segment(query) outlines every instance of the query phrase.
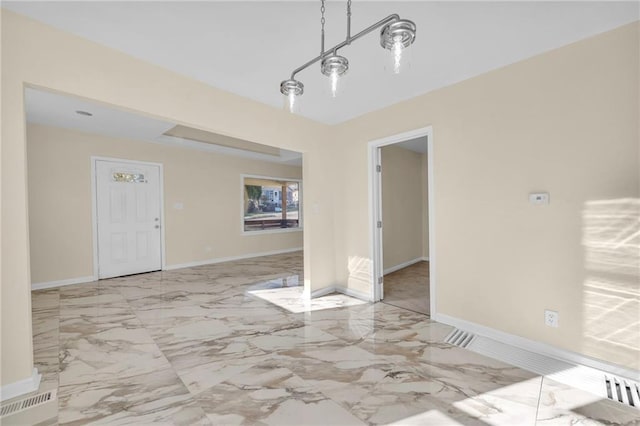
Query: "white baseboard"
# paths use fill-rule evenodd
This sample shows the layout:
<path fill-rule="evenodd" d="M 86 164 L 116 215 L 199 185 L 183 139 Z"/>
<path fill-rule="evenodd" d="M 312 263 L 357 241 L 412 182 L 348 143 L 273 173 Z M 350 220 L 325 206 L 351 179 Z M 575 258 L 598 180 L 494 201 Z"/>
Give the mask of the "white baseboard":
<path fill-rule="evenodd" d="M 94 276 L 84 276 L 86 277 L 81 277 L 61 280 L 45 282 L 36 283 L 32 283 L 31 288 L 33 290 L 39 290 L 76 284 L 92 282 L 96 281 Z"/>
<path fill-rule="evenodd" d="M 237 260 L 273 255 L 290 253 L 304 250 L 301 247 L 295 247 L 297 248 L 279 250 L 228 257 L 211 259 L 180 264 L 177 264 L 165 266 L 163 270 L 172 270 L 204 265 L 220 263 Z M 34 290 L 38 290 L 64 286 L 83 283 L 95 282 L 96 278 L 93 276 L 81 277 L 61 280 L 37 283 L 33 283 L 31 287 Z"/>
<path fill-rule="evenodd" d="M 313 298 L 317 298 L 333 293 L 337 290 L 335 286 L 328 286 L 330 287 L 325 287 L 311 292 L 310 294 L 310 298 L 313 299 Z"/>
<path fill-rule="evenodd" d="M 429 261 L 428 257 L 419 257 L 397 265 L 391 267 L 386 269 L 384 269 L 383 274 L 386 275 L 390 273 L 394 272 L 412 265 L 417 263 L 421 261 Z"/>
<path fill-rule="evenodd" d="M 352 297 L 369 302 L 372 302 L 371 294 L 362 292 L 352 289 L 340 286 L 336 286 L 335 291 L 346 295 Z"/>
<path fill-rule="evenodd" d="M 303 251 L 303 247 L 296 247 L 296 248 L 277 250 L 265 252 L 247 254 L 243 255 L 226 257 L 210 259 L 179 264 L 168 265 L 164 267 L 164 270 L 173 270 L 191 267 L 214 264 L 232 261 L 241 260 L 259 257 Z"/>
<path fill-rule="evenodd" d="M 372 300 L 370 294 L 366 293 L 340 286 L 331 286 L 313 291 L 310 295 L 311 298 L 316 298 L 324 296 L 335 292 L 344 294 L 348 296 L 352 297 L 369 302 L 373 301 Z"/>
<path fill-rule="evenodd" d="M 628 378 L 635 381 L 640 381 L 640 371 L 636 371 L 628 368 L 613 364 L 571 351 L 563 349 L 544 343 L 535 341 L 498 330 L 465 320 L 453 317 L 443 314 L 436 314 L 431 318 L 438 322 L 442 323 L 483 336 L 487 337 L 502 343 L 514 346 L 518 348 L 576 365 L 582 365 Z"/>
<path fill-rule="evenodd" d="M 42 376 L 38 372 L 37 368 L 34 368 L 32 372 L 32 376 L 7 385 L 3 385 L 0 389 L 0 401 L 4 401 L 38 390 Z"/>

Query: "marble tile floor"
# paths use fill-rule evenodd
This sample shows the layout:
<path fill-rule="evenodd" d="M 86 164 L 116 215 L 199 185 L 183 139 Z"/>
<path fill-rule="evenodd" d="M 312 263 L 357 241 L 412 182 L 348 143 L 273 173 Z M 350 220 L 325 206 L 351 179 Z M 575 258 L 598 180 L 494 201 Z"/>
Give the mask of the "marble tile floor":
<path fill-rule="evenodd" d="M 33 292 L 34 350 L 36 366 L 43 375 L 42 388 L 58 388 L 58 399 L 53 415 L 39 424 L 232 425 L 352 425 L 375 424 L 416 425 L 485 425 L 606 424 L 640 425 L 640 412 L 466 350 L 442 343 L 450 328 L 411 311 L 384 304 L 356 304 L 295 313 L 251 294 L 256 290 L 288 288 L 302 272 L 302 255 L 298 253 L 146 274 Z M 34 424 L 27 419 L 18 423 L 9 416 L 1 424 Z"/>
<path fill-rule="evenodd" d="M 383 302 L 398 307 L 427 315 L 430 314 L 429 261 L 421 261 L 414 264 L 388 274 L 384 276 L 384 295 Z"/>

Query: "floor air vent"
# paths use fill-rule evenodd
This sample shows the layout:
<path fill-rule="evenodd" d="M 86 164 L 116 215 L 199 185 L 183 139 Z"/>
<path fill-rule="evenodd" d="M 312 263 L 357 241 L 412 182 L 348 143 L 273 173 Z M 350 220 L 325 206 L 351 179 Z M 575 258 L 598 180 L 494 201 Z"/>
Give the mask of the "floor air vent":
<path fill-rule="evenodd" d="M 605 385 L 607 396 L 609 399 L 640 409 L 640 385 L 636 383 L 614 376 L 605 375 Z"/>
<path fill-rule="evenodd" d="M 48 402 L 55 400 L 57 391 L 53 390 L 42 393 L 20 400 L 4 405 L 0 409 L 0 418 L 21 412 L 26 410 Z"/>
<path fill-rule="evenodd" d="M 600 370 L 581 365 L 576 365 L 491 339 L 482 335 L 478 335 L 458 329 L 453 329 L 445 338 L 445 342 L 524 369 L 533 372 L 557 382 L 588 392 L 601 398 L 606 398 L 635 408 L 640 410 L 640 383 L 624 378 L 607 374 L 606 375 Z"/>
<path fill-rule="evenodd" d="M 458 329 L 454 329 L 445 339 L 445 342 L 455 346 L 466 348 L 472 343 L 476 336 L 469 332 Z"/>

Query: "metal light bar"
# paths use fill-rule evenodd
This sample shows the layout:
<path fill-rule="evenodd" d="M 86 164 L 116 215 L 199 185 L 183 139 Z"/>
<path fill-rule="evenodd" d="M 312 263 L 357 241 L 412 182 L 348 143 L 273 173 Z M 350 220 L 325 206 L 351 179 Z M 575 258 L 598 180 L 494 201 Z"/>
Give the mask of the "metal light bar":
<path fill-rule="evenodd" d="M 321 33 L 320 54 L 296 69 L 291 74 L 290 79 L 282 81 L 280 85 L 280 92 L 288 98 L 290 111 L 293 112 L 296 97 L 301 96 L 304 92 L 304 85 L 295 78 L 298 73 L 321 60 L 321 73 L 331 78 L 331 87 L 333 96 L 336 96 L 338 78 L 349 70 L 349 63 L 347 58 L 339 55 L 337 51 L 375 30 L 382 27 L 380 34 L 380 45 L 393 53 L 395 74 L 399 72 L 403 49 L 411 45 L 415 41 L 416 26 L 414 22 L 400 18 L 398 14 L 392 14 L 359 32 L 351 37 L 351 0 L 347 0 L 347 15 L 346 36 L 345 40 L 330 48 L 325 50 L 325 0 L 321 0 Z"/>
<path fill-rule="evenodd" d="M 344 41 L 328 49 L 323 53 L 297 68 L 291 73 L 290 80 L 295 80 L 295 75 L 305 69 L 326 57 L 332 55 L 340 49 L 350 44 L 354 41 L 387 24 L 388 24 L 401 19 L 398 14 L 392 14 L 368 27 L 351 37 L 347 37 Z"/>

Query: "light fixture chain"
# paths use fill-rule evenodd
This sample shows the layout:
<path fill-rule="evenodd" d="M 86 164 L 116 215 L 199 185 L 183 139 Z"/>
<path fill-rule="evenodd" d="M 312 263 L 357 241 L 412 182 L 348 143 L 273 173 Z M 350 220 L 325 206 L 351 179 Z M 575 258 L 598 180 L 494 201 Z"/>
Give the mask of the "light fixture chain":
<path fill-rule="evenodd" d="M 351 0 L 348 0 L 347 3 L 347 41 L 350 45 L 351 31 Z"/>
<path fill-rule="evenodd" d="M 321 51 L 321 55 L 324 54 L 325 48 L 324 49 L 325 41 L 325 0 L 321 0 Z"/>

